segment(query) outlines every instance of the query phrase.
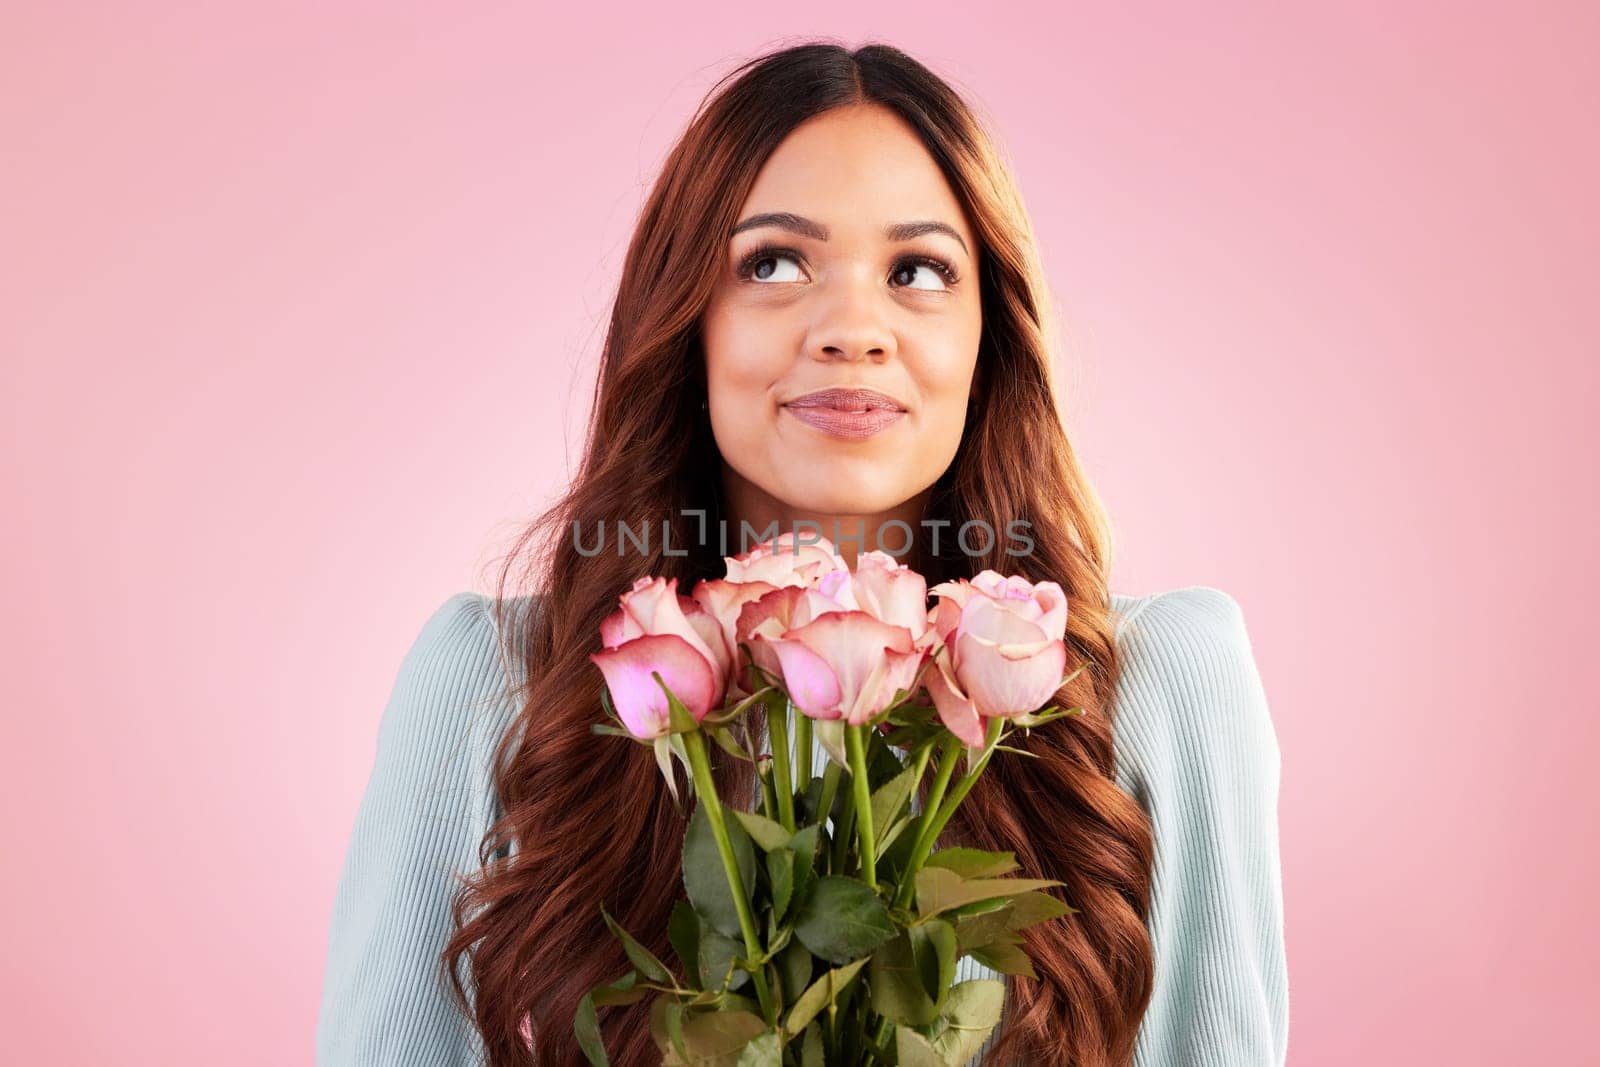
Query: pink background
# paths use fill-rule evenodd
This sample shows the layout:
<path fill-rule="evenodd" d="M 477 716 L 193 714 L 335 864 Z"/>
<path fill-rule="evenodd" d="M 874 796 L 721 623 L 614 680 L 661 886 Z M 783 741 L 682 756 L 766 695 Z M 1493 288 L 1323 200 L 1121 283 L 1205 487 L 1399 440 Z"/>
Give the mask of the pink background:
<path fill-rule="evenodd" d="M 1453 4 L 1362 4 L 1288 15 L 1274 5 L 980 13 L 973 6 L 815 4 L 791 21 L 753 4 L 693 19 L 674 8 L 537 12 L 531 5 L 301 4 L 11 7 L 0 31 L 0 395 L 5 401 L 7 736 L 0 746 L 6 1051 L 14 1063 L 161 1065 L 309 1063 L 330 903 L 390 683 L 422 620 L 451 592 L 482 584 L 511 531 L 565 479 L 612 283 L 644 188 L 702 91 L 733 62 L 796 34 L 904 46 L 971 93 L 1014 158 L 1068 327 L 1064 365 L 1076 440 L 1121 532 L 1116 588 L 1129 593 L 1212 583 L 1242 603 L 1279 730 L 1293 1065 L 1567 1063 L 1593 1048 L 1599 687 L 1594 645 L 1596 326 L 1596 14 L 1591 4 L 1461 14 Z"/>

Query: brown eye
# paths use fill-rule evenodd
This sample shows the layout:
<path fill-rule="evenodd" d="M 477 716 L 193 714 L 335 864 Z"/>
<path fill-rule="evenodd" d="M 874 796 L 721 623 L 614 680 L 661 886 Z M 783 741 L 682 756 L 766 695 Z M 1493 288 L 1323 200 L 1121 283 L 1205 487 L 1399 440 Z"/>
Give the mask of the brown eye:
<path fill-rule="evenodd" d="M 798 269 L 799 261 L 798 256 L 788 250 L 764 247 L 757 249 L 744 258 L 738 270 L 738 277 L 748 280 L 762 282 L 791 282 L 799 279 L 794 276 L 785 274 L 781 264 L 785 261 L 794 264 Z"/>
<path fill-rule="evenodd" d="M 941 291 L 955 284 L 956 276 L 953 268 L 943 262 L 927 257 L 915 257 L 902 260 L 897 266 L 892 276 L 893 279 L 906 278 L 903 287 L 931 291 Z M 915 280 L 919 270 L 926 271 L 924 278 L 931 277 L 936 278 L 940 284 L 916 284 Z"/>

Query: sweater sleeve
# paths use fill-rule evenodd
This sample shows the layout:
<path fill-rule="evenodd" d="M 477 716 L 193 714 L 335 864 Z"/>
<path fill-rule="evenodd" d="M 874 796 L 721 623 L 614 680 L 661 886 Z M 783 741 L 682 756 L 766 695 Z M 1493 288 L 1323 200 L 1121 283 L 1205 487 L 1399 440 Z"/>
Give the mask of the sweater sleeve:
<path fill-rule="evenodd" d="M 1125 695 L 1114 715 L 1119 782 L 1151 815 L 1156 853 L 1149 923 L 1156 967 L 1152 997 L 1138 1034 L 1134 1067 L 1280 1067 L 1286 1061 L 1289 1009 L 1278 835 L 1279 746 L 1240 607 L 1226 592 L 1196 585 L 1147 597 L 1129 614 L 1120 643 L 1124 657 Z"/>
<path fill-rule="evenodd" d="M 440 955 L 451 932 L 450 901 L 459 885 L 455 876 L 478 869 L 477 851 L 492 801 L 484 741 L 509 715 L 504 671 L 488 600 L 465 591 L 449 598 L 429 617 L 402 662 L 378 729 L 374 762 L 354 822 L 334 902 L 316 1034 L 316 1063 L 321 1067 L 465 1067 L 483 1062 L 482 1042 L 467 1017 L 456 1010 Z"/>

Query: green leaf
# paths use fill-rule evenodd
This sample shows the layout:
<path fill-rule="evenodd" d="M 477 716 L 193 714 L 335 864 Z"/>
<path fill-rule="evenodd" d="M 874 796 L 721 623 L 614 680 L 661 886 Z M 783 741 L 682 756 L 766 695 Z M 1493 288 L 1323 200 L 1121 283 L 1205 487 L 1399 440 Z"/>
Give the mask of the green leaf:
<path fill-rule="evenodd" d="M 843 810 L 853 803 L 848 789 L 844 787 L 845 779 L 841 776 L 829 811 L 825 813 L 820 811 L 824 781 L 821 775 L 813 776 L 798 798 L 797 821 L 808 823 L 819 823 L 824 825 L 842 815 Z M 824 760 L 824 769 L 828 765 Z"/>
<path fill-rule="evenodd" d="M 772 904 L 771 914 L 776 918 L 782 916 L 788 908 L 793 893 L 795 872 L 794 867 L 795 854 L 791 849 L 783 848 L 769 851 L 766 856 L 766 867 L 771 888 Z"/>
<path fill-rule="evenodd" d="M 682 861 L 684 885 L 691 902 L 701 917 L 726 936 L 743 939 L 737 910 L 714 834 L 702 799 L 696 806 L 684 836 Z M 754 847 L 738 820 L 727 817 L 728 808 L 723 804 L 724 818 L 746 899 L 752 899 L 756 883 L 756 864 Z"/>
<path fill-rule="evenodd" d="M 803 992 L 791 1009 L 784 1025 L 785 1034 L 791 1038 L 801 1033 L 814 1018 L 840 995 L 870 959 L 866 956 L 844 966 L 827 970 Z"/>
<path fill-rule="evenodd" d="M 995 942 L 1017 937 L 1011 926 L 1010 904 L 1008 900 L 1001 909 L 957 920 L 955 926 L 959 952 L 967 952 Z M 947 920 L 956 915 L 955 911 L 942 913 Z"/>
<path fill-rule="evenodd" d="M 668 925 L 668 937 L 683 967 L 684 973 L 692 978 L 699 974 L 698 949 L 700 938 L 700 920 L 689 901 L 679 898 L 670 913 Z"/>
<path fill-rule="evenodd" d="M 801 828 L 791 837 L 789 847 L 794 851 L 793 870 L 793 885 L 790 907 L 802 903 L 808 898 L 815 881 L 814 871 L 819 845 L 820 825 L 812 824 Z"/>
<path fill-rule="evenodd" d="M 896 1023 L 915 1027 L 926 1026 L 937 1017 L 942 993 L 954 979 L 957 957 L 956 935 L 951 925 L 938 919 L 907 929 L 873 954 L 869 969 L 870 997 L 874 1010 Z"/>
<path fill-rule="evenodd" d="M 879 787 L 872 795 L 872 825 L 882 830 L 899 814 L 917 788 L 917 769 L 913 765 L 908 767 Z"/>
<path fill-rule="evenodd" d="M 749 752 L 733 737 L 728 729 L 721 727 L 703 728 L 704 733 L 729 754 L 746 762 L 752 762 L 752 758 Z"/>
<path fill-rule="evenodd" d="M 1079 909 L 1074 908 L 1050 894 L 1039 892 L 1028 892 L 1013 898 L 1009 920 L 1010 929 L 1020 930 L 1038 923 L 1070 914 L 1077 914 Z"/>
<path fill-rule="evenodd" d="M 932 1022 L 937 1015 L 935 1003 L 928 995 L 919 976 L 908 931 L 902 933 L 874 952 L 867 972 L 873 1010 L 896 1023 L 909 1026 L 922 1026 Z"/>
<path fill-rule="evenodd" d="M 753 998 L 734 993 L 725 992 L 716 994 L 710 1002 L 715 1009 L 721 1011 L 735 1010 L 748 1012 L 752 1014 L 759 1013 L 760 1009 L 758 1001 Z"/>
<path fill-rule="evenodd" d="M 813 1021 L 805 1029 L 801 1053 L 801 1067 L 826 1067 L 824 1059 L 824 1047 L 821 1025 Z"/>
<path fill-rule="evenodd" d="M 1009 975 L 1020 975 L 1032 978 L 1037 978 L 1031 959 L 1019 944 L 1005 942 L 994 942 L 982 947 L 974 949 L 971 954 L 974 959 L 997 972 Z"/>
<path fill-rule="evenodd" d="M 914 813 L 906 812 L 894 820 L 887 830 L 882 831 L 881 839 L 875 842 L 875 846 L 880 862 L 889 854 L 891 848 L 896 842 L 907 827 L 916 823 L 919 819 Z M 875 833 L 880 829 L 875 822 Z"/>
<path fill-rule="evenodd" d="M 990 898 L 985 900 L 975 901 L 941 913 L 948 921 L 957 921 L 968 917 L 979 916 L 1008 909 L 1011 905 L 1011 900 L 1006 898 Z"/>
<path fill-rule="evenodd" d="M 630 961 L 641 974 L 653 981 L 664 983 L 671 982 L 670 972 L 657 957 L 641 944 L 610 916 L 602 903 L 600 907 L 604 921 L 613 934 L 620 940 Z"/>
<path fill-rule="evenodd" d="M 938 866 L 955 872 L 965 878 L 985 878 L 1003 875 L 1019 868 L 1012 851 L 994 852 L 965 847 L 953 847 L 938 851 L 928 857 L 924 866 Z"/>
<path fill-rule="evenodd" d="M 809 950 L 798 939 L 791 939 L 778 958 L 778 966 L 783 988 L 783 1003 L 794 1003 L 811 982 L 813 970 L 813 957 Z"/>
<path fill-rule="evenodd" d="M 874 828 L 880 839 L 876 844 L 876 852 L 881 855 L 892 839 L 887 832 L 914 792 L 917 782 L 916 767 L 910 767 L 897 775 L 871 795 L 871 809 Z"/>
<path fill-rule="evenodd" d="M 944 1027 L 931 1042 L 943 1064 L 966 1064 L 977 1054 L 999 1021 L 1007 986 L 1001 981 L 990 979 L 973 979 L 956 984 L 949 992 L 945 1006 L 939 1015 Z"/>
<path fill-rule="evenodd" d="M 650 1036 L 663 1056 L 667 1056 L 667 1051 L 677 1045 L 677 1055 L 681 1060 L 687 1051 L 683 1046 L 683 1004 L 671 993 L 659 993 L 650 1003 Z"/>
<path fill-rule="evenodd" d="M 788 845 L 791 835 L 780 823 L 756 813 L 733 809 L 732 813 L 752 839 L 765 853 Z"/>
<path fill-rule="evenodd" d="M 759 1015 L 743 1011 L 724 1011 L 697 1014 L 683 1019 L 681 1026 L 684 1049 L 668 1048 L 662 1060 L 663 1067 L 734 1067 L 742 1048 L 769 1028 Z"/>
<path fill-rule="evenodd" d="M 795 935 L 816 955 L 835 964 L 841 964 L 868 956 L 897 933 L 883 901 L 874 889 L 853 878 L 833 875 L 819 877 L 816 891 L 797 915 L 794 928 Z"/>
<path fill-rule="evenodd" d="M 668 1003 L 665 1012 L 666 1030 L 670 1039 L 670 1048 L 666 1050 L 669 1056 L 674 1053 L 687 1061 L 689 1055 L 683 1030 L 685 1011 L 683 1006 L 675 1001 Z"/>
<path fill-rule="evenodd" d="M 674 732 L 689 732 L 699 729 L 699 724 L 688 710 L 668 688 L 658 672 L 652 671 L 652 676 L 668 697 L 670 729 Z"/>
<path fill-rule="evenodd" d="M 782 1067 L 783 1040 L 777 1030 L 767 1030 L 750 1041 L 741 1049 L 734 1067 Z"/>
<path fill-rule="evenodd" d="M 592 989 L 589 994 L 597 1008 L 610 1006 L 632 1004 L 651 994 L 650 988 L 636 985 L 639 977 L 636 971 L 629 971 L 624 977 L 609 984 Z"/>
<path fill-rule="evenodd" d="M 966 879 L 946 867 L 925 867 L 915 875 L 916 895 L 919 914 L 925 917 L 967 904 L 999 897 L 1008 897 L 1062 883 L 1054 880 L 1036 879 L 994 878 Z"/>
<path fill-rule="evenodd" d="M 742 987 L 751 977 L 744 968 L 733 968 L 733 961 L 745 955 L 743 941 L 727 937 L 708 924 L 701 924 L 698 952 L 699 976 L 703 988 L 732 990 Z"/>
<path fill-rule="evenodd" d="M 942 1012 L 948 991 L 955 979 L 959 951 L 953 925 L 941 920 L 934 920 L 918 925 L 911 930 L 919 964 L 926 986 L 934 996 L 937 1008 Z"/>
<path fill-rule="evenodd" d="M 595 1011 L 595 990 L 589 990 L 578 1002 L 578 1013 L 573 1018 L 573 1031 L 578 1037 L 578 1047 L 595 1067 L 611 1067 L 611 1062 L 605 1054 L 605 1043 L 600 1036 L 600 1017 Z M 634 971 L 629 971 L 629 976 L 634 976 Z"/>
<path fill-rule="evenodd" d="M 916 836 L 915 829 L 920 818 L 916 813 L 906 812 L 887 831 L 878 849 L 879 874 L 880 882 L 887 881 L 897 884 L 904 876 L 904 872 L 908 867 Z M 913 829 L 911 833 L 902 832 L 909 828 Z"/>
<path fill-rule="evenodd" d="M 895 1051 L 899 1067 L 947 1067 L 947 1061 L 943 1059 L 930 1041 L 917 1032 L 902 1025 L 896 1025 L 895 1030 Z"/>

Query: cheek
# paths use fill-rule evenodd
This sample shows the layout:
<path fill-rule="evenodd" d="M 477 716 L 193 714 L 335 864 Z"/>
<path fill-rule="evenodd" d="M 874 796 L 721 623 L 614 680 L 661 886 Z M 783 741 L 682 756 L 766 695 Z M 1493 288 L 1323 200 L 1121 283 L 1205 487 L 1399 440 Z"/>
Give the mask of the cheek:
<path fill-rule="evenodd" d="M 773 383 L 781 377 L 788 365 L 786 339 L 769 319 L 741 312 L 735 305 L 709 310 L 703 321 L 701 334 L 704 350 L 708 386 L 713 402 L 746 405 L 769 392 Z"/>
<path fill-rule="evenodd" d="M 924 398 L 931 413 L 936 411 L 939 424 L 937 429 L 959 433 L 962 419 L 968 403 L 976 360 L 976 340 L 970 349 L 954 346 L 947 349 L 927 353 L 918 368 Z"/>

